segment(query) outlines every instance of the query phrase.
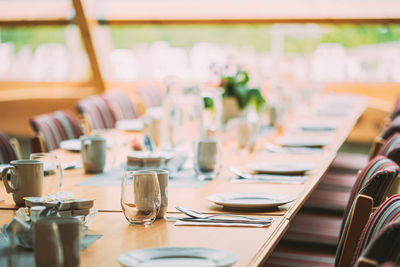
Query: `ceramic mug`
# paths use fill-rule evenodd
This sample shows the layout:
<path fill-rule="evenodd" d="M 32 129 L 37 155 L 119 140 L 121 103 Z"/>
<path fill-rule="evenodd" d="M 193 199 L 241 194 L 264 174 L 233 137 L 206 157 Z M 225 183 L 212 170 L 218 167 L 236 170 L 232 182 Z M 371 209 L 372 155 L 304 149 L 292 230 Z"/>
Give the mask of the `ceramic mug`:
<path fill-rule="evenodd" d="M 6 189 L 7 193 L 12 193 L 14 201 L 18 206 L 24 206 L 25 202 L 24 197 L 41 197 L 43 192 L 43 163 L 38 160 L 15 160 L 10 162 L 11 167 L 5 168 L 2 172 L 3 182 Z M 7 177 L 10 173 L 11 181 L 11 186 L 8 182 Z"/>
<path fill-rule="evenodd" d="M 154 171 L 157 175 L 158 180 L 160 189 L 161 198 L 161 202 L 159 211 L 158 211 L 156 219 L 158 219 L 163 218 L 166 212 L 168 205 L 168 180 L 169 174 L 167 170 L 159 169 L 151 169 L 148 171 Z"/>
<path fill-rule="evenodd" d="M 63 267 L 74 267 L 79 266 L 80 260 L 80 244 L 82 224 L 80 220 L 76 218 L 52 217 L 45 217 L 36 221 L 33 226 L 33 240 L 35 256 L 35 262 L 38 267 L 56 266 Z"/>
<path fill-rule="evenodd" d="M 99 173 L 103 172 L 105 166 L 106 158 L 106 149 L 107 151 L 106 143 L 106 139 L 100 136 L 81 136 L 81 149 L 82 161 L 84 169 L 86 173 Z"/>

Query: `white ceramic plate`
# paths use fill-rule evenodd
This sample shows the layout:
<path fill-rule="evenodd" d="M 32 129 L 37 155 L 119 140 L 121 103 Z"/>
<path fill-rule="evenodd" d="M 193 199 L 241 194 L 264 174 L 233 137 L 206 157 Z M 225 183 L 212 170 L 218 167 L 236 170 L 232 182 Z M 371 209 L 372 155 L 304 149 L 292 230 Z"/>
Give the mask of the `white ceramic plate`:
<path fill-rule="evenodd" d="M 277 207 L 293 201 L 294 201 L 294 198 L 290 196 L 281 194 L 255 193 L 241 193 L 235 192 L 233 193 L 223 193 L 211 195 L 207 197 L 208 200 L 217 204 L 230 208 L 255 209 L 268 208 Z"/>
<path fill-rule="evenodd" d="M 296 162 L 290 161 L 292 162 L 256 162 L 248 164 L 247 166 L 251 171 L 259 173 L 283 174 L 290 175 L 304 174 L 304 173 L 313 169 L 315 165 L 309 162 Z"/>
<path fill-rule="evenodd" d="M 212 266 L 216 267 L 229 266 L 237 261 L 236 255 L 228 251 L 208 248 L 184 247 L 159 247 L 157 248 L 150 248 L 131 251 L 121 254 L 118 259 L 119 263 L 125 266 L 134 267 L 138 266 L 143 267 L 157 266 L 170 267 L 184 267 L 191 266 L 189 267 Z"/>
<path fill-rule="evenodd" d="M 315 120 L 310 120 L 303 120 L 296 123 L 297 127 L 304 131 L 332 131 L 338 128 L 338 123 L 334 123 L 329 121 Z"/>
<path fill-rule="evenodd" d="M 329 138 L 317 136 L 309 136 L 305 137 L 297 136 L 283 136 L 281 137 L 280 137 L 275 140 L 276 144 L 283 146 L 298 147 L 322 147 L 328 145 L 331 141 L 331 139 Z"/>
<path fill-rule="evenodd" d="M 68 139 L 70 140 L 65 140 L 60 142 L 60 148 L 71 151 L 76 152 L 80 152 L 81 148 L 81 140 L 79 139 Z"/>
<path fill-rule="evenodd" d="M 129 131 L 139 131 L 143 130 L 144 124 L 142 119 L 131 119 L 127 120 L 118 120 L 116 123 L 116 128 L 120 130 Z"/>

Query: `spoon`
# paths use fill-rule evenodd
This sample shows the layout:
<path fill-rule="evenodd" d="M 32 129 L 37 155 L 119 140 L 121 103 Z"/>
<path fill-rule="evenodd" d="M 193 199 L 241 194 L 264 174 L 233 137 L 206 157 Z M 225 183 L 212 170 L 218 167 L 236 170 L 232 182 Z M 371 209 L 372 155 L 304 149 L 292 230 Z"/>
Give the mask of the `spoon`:
<path fill-rule="evenodd" d="M 185 208 L 178 206 L 174 207 L 188 216 L 197 219 L 211 219 L 220 216 L 228 216 L 241 218 L 253 221 L 257 221 L 268 222 L 272 221 L 272 218 L 260 218 L 244 216 L 240 215 L 230 214 L 220 214 L 208 215 L 198 212 Z"/>

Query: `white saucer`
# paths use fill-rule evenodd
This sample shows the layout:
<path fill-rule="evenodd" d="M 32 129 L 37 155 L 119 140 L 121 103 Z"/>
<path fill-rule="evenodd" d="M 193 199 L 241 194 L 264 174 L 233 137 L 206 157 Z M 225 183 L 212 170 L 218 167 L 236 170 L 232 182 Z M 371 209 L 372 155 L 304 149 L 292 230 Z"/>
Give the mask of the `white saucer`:
<path fill-rule="evenodd" d="M 157 248 L 150 248 L 131 251 L 121 254 L 118 258 L 119 263 L 125 266 L 134 267 L 139 266 L 148 267 L 152 266 L 175 267 L 184 267 L 191 266 L 189 267 L 212 266 L 217 267 L 229 266 L 233 264 L 237 261 L 237 256 L 231 252 L 223 250 L 207 248 L 187 247 L 159 247 Z"/>
<path fill-rule="evenodd" d="M 248 164 L 247 166 L 251 171 L 259 173 L 284 174 L 287 175 L 292 175 L 303 174 L 308 171 L 312 170 L 314 168 L 314 164 L 309 162 L 291 162 L 287 161 L 289 162 L 256 162 Z"/>
<path fill-rule="evenodd" d="M 293 197 L 287 195 L 279 194 L 258 193 L 254 192 L 248 193 L 232 192 L 230 193 L 221 193 L 208 196 L 207 199 L 210 201 L 228 208 L 253 209 L 268 208 L 277 207 L 286 204 L 295 200 Z"/>

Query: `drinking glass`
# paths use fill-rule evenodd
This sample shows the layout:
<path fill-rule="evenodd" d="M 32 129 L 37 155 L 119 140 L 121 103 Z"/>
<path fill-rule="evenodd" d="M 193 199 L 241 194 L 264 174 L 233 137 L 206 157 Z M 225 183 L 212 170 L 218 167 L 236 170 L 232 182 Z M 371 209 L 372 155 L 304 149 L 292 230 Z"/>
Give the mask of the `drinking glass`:
<path fill-rule="evenodd" d="M 54 194 L 60 191 L 62 185 L 62 181 L 63 177 L 62 168 L 57 154 L 53 153 L 34 153 L 30 155 L 30 160 L 38 160 L 43 162 L 44 177 L 43 186 L 43 196 L 46 196 L 50 194 Z"/>
<path fill-rule="evenodd" d="M 129 171 L 124 173 L 121 188 L 121 206 L 124 214 L 129 223 L 134 224 L 150 224 L 155 220 L 161 204 L 161 194 L 156 171 L 140 170 L 138 171 Z"/>
<path fill-rule="evenodd" d="M 193 158 L 195 171 L 199 180 L 211 180 L 216 179 L 220 169 L 221 165 L 221 146 L 217 139 L 201 139 L 195 143 L 194 156 Z"/>

